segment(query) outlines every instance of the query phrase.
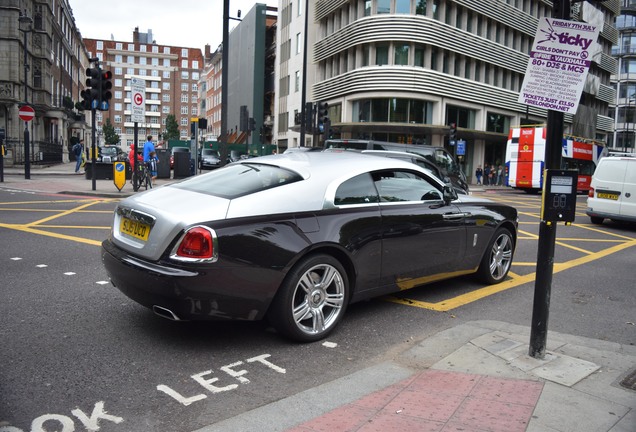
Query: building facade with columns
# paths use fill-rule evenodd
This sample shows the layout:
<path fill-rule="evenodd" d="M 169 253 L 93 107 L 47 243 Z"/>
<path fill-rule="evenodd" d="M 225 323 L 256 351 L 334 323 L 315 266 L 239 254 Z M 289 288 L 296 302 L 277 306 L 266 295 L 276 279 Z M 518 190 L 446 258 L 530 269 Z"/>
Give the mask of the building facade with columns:
<path fill-rule="evenodd" d="M 458 158 L 468 176 L 479 164 L 504 164 L 506 141 L 510 127 L 524 123 L 546 123 L 547 111 L 526 106 L 517 101 L 539 20 L 552 15 L 552 2 L 539 0 L 318 0 L 310 4 L 307 40 L 308 61 L 305 70 L 309 82 L 306 95 L 308 101 L 328 103 L 333 135 L 338 138 L 355 138 L 443 146 L 454 152 L 448 138 L 451 123 L 457 125 L 457 138 L 464 141 L 466 152 Z M 598 43 L 577 115 L 565 115 L 565 133 L 603 141 L 613 132 L 613 121 L 608 112 L 608 105 L 616 99 L 609 77 L 616 71 L 616 61 L 610 52 L 617 39 L 614 17 L 620 9 L 618 0 L 572 3 L 571 19 L 601 26 Z M 296 134 L 293 129 L 293 112 L 302 110 L 296 77 L 302 78 L 304 1 L 282 2 L 279 29 L 279 83 L 276 130 L 279 142 L 291 147 L 296 145 Z"/>
<path fill-rule="evenodd" d="M 75 108 L 75 103 L 81 99 L 79 95 L 85 81 L 85 70 L 88 65 L 88 56 L 67 0 L 46 1 L 22 0 L 6 0 L 0 3 L 0 50 L 3 54 L 0 58 L 0 136 L 4 136 L 4 143 L 6 147 L 5 165 L 25 165 L 25 125 L 29 133 L 29 162 L 35 164 L 68 161 L 68 151 L 74 141 L 84 137 L 88 130 L 86 116 Z M 19 108 L 25 103 L 35 108 L 35 118 L 27 124 L 18 117 Z"/>

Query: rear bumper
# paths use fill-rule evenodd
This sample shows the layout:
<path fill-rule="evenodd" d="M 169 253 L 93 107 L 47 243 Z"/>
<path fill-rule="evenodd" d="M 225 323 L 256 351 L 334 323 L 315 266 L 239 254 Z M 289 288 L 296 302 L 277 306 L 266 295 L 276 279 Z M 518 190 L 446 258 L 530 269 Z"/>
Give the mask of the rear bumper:
<path fill-rule="evenodd" d="M 586 215 L 590 217 L 596 217 L 618 221 L 636 223 L 636 216 L 632 216 L 612 213 L 603 212 L 595 211 L 591 208 L 588 207 L 586 210 Z"/>
<path fill-rule="evenodd" d="M 231 281 L 242 268 L 215 271 L 180 268 L 162 263 L 149 262 L 130 255 L 113 245 L 108 239 L 102 243 L 102 261 L 113 285 L 129 298 L 150 309 L 168 310 L 174 315 L 174 319 L 185 320 L 207 320 L 230 319 L 254 320 L 263 318 L 273 295 L 266 291 L 254 296 L 254 290 L 243 291 L 240 284 Z"/>

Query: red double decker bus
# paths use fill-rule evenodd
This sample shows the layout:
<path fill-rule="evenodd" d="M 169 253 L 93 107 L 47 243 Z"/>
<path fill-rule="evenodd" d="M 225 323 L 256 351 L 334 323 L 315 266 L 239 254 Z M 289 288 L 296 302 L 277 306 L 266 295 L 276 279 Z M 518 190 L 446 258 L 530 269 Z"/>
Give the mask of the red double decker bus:
<path fill-rule="evenodd" d="M 536 193 L 541 191 L 543 186 L 543 173 L 545 169 L 546 128 L 541 126 L 535 127 L 525 127 L 511 128 L 507 144 L 505 164 L 506 168 L 506 184 L 511 187 L 526 191 L 528 193 Z M 598 161 L 602 156 L 605 149 L 603 143 L 576 137 L 564 136 L 562 143 L 562 152 L 561 169 L 578 170 L 578 179 L 577 190 L 582 193 L 587 193 L 590 187 L 591 177 Z"/>

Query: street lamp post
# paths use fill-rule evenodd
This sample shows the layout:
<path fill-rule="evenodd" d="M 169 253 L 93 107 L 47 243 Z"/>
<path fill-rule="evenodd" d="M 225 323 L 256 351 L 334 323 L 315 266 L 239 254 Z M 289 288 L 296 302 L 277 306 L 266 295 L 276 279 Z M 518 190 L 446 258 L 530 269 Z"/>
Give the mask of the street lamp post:
<path fill-rule="evenodd" d="M 27 59 L 28 54 L 27 47 L 27 33 L 32 31 L 31 25 L 33 21 L 32 17 L 27 16 L 25 11 L 25 15 L 21 13 L 18 19 L 19 23 L 19 29 L 23 34 L 23 45 L 24 67 L 24 103 L 28 105 L 27 91 L 28 89 L 28 71 L 29 67 Z M 30 139 L 28 127 L 28 121 L 25 121 L 24 138 L 25 174 L 25 179 L 30 179 Z"/>

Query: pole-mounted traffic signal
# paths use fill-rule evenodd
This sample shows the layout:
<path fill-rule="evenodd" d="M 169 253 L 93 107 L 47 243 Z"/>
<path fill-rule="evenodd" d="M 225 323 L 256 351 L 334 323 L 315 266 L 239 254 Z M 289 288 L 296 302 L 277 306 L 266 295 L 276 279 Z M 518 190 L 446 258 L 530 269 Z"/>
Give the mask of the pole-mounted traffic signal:
<path fill-rule="evenodd" d="M 452 122 L 454 123 L 450 123 L 449 128 L 450 126 L 449 133 L 449 140 L 452 141 L 456 141 L 457 139 L 457 130 L 456 123 Z"/>
<path fill-rule="evenodd" d="M 242 132 L 248 132 L 249 120 L 249 112 L 246 105 L 241 105 L 240 108 L 240 115 L 239 130 Z"/>
<path fill-rule="evenodd" d="M 313 102 L 306 102 L 305 105 L 304 112 L 303 110 L 304 117 L 303 122 L 304 120 L 305 129 L 308 133 L 312 133 L 313 129 L 313 121 L 314 109 Z"/>
<path fill-rule="evenodd" d="M 328 115 L 328 108 L 329 106 L 327 102 L 318 102 L 317 106 L 318 130 L 322 133 L 326 131 L 330 120 Z"/>
<path fill-rule="evenodd" d="M 111 93 L 112 85 L 111 81 L 112 77 L 112 71 L 104 71 L 100 70 L 100 81 L 99 79 L 100 91 L 98 109 L 102 111 L 108 111 L 109 107 L 109 101 L 112 97 L 112 91 Z"/>
<path fill-rule="evenodd" d="M 86 75 L 87 76 L 86 83 L 86 88 L 81 94 L 83 101 L 85 109 L 97 109 L 99 105 L 100 99 L 100 94 L 101 88 L 100 81 L 101 77 L 100 70 L 96 67 L 91 68 L 86 68 Z"/>

